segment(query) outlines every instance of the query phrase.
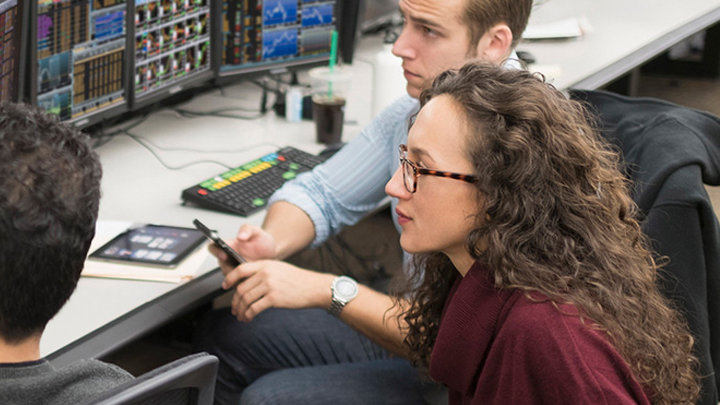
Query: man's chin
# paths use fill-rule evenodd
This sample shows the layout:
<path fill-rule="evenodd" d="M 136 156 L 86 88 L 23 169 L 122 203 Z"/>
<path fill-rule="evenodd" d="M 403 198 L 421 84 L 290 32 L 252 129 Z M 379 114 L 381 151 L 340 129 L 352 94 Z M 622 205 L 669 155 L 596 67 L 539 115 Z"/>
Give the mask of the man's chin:
<path fill-rule="evenodd" d="M 406 87 L 407 92 L 409 96 L 415 99 L 418 99 L 421 93 L 421 89 L 409 83 L 408 83 Z"/>

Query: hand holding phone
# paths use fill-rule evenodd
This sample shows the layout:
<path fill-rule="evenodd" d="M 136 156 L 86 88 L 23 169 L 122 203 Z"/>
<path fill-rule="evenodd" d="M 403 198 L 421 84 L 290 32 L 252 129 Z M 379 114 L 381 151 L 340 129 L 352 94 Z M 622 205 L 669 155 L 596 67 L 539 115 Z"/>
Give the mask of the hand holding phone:
<path fill-rule="evenodd" d="M 193 221 L 194 226 L 199 230 L 210 240 L 219 248 L 223 250 L 228 256 L 228 260 L 232 266 L 236 266 L 243 263 L 246 263 L 246 260 L 241 256 L 223 240 L 218 236 L 216 232 L 210 229 L 197 219 Z"/>

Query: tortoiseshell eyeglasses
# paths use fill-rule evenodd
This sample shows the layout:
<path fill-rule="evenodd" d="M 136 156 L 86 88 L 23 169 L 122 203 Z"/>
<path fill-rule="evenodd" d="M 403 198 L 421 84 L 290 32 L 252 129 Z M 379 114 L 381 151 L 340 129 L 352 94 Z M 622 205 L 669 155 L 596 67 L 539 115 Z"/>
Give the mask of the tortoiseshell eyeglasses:
<path fill-rule="evenodd" d="M 399 147 L 399 155 L 400 165 L 403 176 L 403 183 L 407 191 L 414 194 L 417 190 L 417 180 L 420 175 L 428 175 L 455 179 L 470 183 L 474 183 L 478 181 L 477 176 L 442 171 L 420 167 L 416 164 L 407 158 L 407 145 L 401 144 Z"/>

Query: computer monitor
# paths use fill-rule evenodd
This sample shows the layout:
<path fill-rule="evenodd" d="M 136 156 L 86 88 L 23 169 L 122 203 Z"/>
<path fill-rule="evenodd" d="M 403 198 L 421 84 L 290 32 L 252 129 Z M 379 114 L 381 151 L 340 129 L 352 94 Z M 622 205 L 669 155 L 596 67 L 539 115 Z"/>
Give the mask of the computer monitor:
<path fill-rule="evenodd" d="M 33 9 L 31 14 L 30 37 L 30 101 L 57 115 L 63 120 L 82 127 L 96 123 L 105 118 L 113 117 L 127 110 L 126 41 L 126 24 L 127 4 L 122 0 L 32 0 Z"/>
<path fill-rule="evenodd" d="M 255 73 L 280 72 L 293 67 L 327 63 L 330 57 L 332 31 L 339 28 L 339 3 L 348 0 L 223 0 L 214 11 L 218 21 L 214 33 L 217 39 L 219 51 L 214 53 L 218 70 L 218 82 L 223 83 L 236 77 Z"/>
<path fill-rule="evenodd" d="M 363 0 L 365 4 L 364 5 L 361 16 L 359 25 L 362 32 L 373 31 L 377 27 L 392 24 L 396 14 L 399 14 L 399 0 Z"/>
<path fill-rule="evenodd" d="M 135 0 L 133 6 L 133 20 L 131 28 L 131 36 L 134 42 L 134 51 L 132 57 L 132 108 L 136 109 L 161 100 L 181 91 L 210 81 L 214 75 L 211 63 L 212 44 L 210 31 L 211 21 L 210 0 Z"/>
<path fill-rule="evenodd" d="M 342 0 L 339 5 L 340 10 L 339 33 L 339 56 L 344 63 L 352 63 L 357 43 L 361 33 L 360 21 L 361 17 L 365 12 L 365 0 Z"/>
<path fill-rule="evenodd" d="M 25 77 L 25 50 L 27 46 L 27 5 L 25 0 L 0 0 L 0 102 L 17 102 L 22 100 Z"/>

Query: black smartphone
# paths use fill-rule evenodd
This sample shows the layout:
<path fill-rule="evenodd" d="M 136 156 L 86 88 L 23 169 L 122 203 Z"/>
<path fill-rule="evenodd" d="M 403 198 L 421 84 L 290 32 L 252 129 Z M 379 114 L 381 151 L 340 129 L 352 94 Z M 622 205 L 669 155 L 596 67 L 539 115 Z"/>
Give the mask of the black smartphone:
<path fill-rule="evenodd" d="M 231 263 L 234 267 L 247 261 L 241 256 L 223 240 L 218 236 L 216 232 L 210 229 L 197 219 L 193 221 L 194 226 L 199 230 L 218 247 L 224 251 L 228 255 L 230 264 Z"/>

